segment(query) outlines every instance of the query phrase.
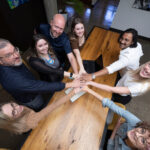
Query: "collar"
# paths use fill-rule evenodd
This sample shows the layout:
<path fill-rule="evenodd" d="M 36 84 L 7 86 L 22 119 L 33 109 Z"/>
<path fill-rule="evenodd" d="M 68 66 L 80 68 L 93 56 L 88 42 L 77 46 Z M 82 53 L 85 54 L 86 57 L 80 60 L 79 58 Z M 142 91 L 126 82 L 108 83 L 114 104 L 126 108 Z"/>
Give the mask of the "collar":
<path fill-rule="evenodd" d="M 50 29 L 50 32 L 49 32 L 52 39 L 56 39 L 55 38 L 52 34 Z"/>

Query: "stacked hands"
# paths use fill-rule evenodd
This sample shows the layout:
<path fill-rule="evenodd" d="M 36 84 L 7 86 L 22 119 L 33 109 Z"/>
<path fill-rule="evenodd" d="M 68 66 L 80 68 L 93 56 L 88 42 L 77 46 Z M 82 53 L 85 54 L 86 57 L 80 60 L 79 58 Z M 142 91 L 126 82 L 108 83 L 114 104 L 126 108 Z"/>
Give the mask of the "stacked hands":
<path fill-rule="evenodd" d="M 70 86 L 74 88 L 74 92 L 77 93 L 81 91 L 89 92 L 90 89 L 89 89 L 87 85 L 89 85 L 92 81 L 91 82 L 92 78 L 91 74 L 84 73 L 82 74 L 78 73 L 80 74 L 75 74 L 73 75 L 74 79 L 71 83 L 72 85 Z"/>

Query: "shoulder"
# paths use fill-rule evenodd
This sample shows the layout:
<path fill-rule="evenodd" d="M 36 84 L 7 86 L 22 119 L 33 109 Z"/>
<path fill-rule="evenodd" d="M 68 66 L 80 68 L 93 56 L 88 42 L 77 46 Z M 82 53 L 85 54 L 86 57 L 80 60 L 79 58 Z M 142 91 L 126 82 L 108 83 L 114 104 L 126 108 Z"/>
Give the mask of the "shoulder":
<path fill-rule="evenodd" d="M 64 32 L 60 35 L 60 38 L 64 41 L 69 40 L 69 39 L 68 35 Z"/>
<path fill-rule="evenodd" d="M 43 34 L 48 32 L 49 34 L 50 26 L 49 24 L 40 24 L 38 29 L 38 33 L 39 32 Z"/>
<path fill-rule="evenodd" d="M 78 39 L 73 36 L 69 36 L 70 41 L 74 41 L 72 42 L 78 41 L 76 40 Z"/>
<path fill-rule="evenodd" d="M 39 27 L 42 28 L 50 28 L 50 25 L 48 24 L 40 24 Z"/>

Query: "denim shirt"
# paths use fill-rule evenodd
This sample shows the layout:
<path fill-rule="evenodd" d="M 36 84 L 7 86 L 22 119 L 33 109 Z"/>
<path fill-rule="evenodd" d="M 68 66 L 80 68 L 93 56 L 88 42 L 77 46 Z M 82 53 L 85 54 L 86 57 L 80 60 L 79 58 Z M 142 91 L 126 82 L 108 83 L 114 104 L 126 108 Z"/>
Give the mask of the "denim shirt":
<path fill-rule="evenodd" d="M 120 126 L 120 128 L 118 129 L 114 139 L 115 140 L 109 139 L 107 146 L 107 150 L 130 150 L 132 149 L 128 147 L 125 143 L 123 139 L 125 139 L 127 135 L 126 133 L 130 130 L 131 130 L 135 127 L 137 123 L 141 122 L 142 121 L 133 114 L 126 110 L 125 110 L 118 106 L 112 101 L 106 98 L 104 98 L 102 102 L 103 106 L 103 107 L 107 107 L 109 108 L 116 113 L 122 117 L 126 119 L 126 122 Z"/>

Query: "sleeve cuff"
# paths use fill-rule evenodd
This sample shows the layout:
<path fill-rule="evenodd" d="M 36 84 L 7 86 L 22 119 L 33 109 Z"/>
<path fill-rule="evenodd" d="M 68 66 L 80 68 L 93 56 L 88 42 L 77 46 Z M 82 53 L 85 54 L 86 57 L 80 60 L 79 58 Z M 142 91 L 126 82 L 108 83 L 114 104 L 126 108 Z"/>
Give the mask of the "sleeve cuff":
<path fill-rule="evenodd" d="M 107 66 L 109 67 L 106 67 L 108 71 L 108 74 L 112 74 L 114 72 L 111 68 L 111 66 Z"/>
<path fill-rule="evenodd" d="M 110 139 L 108 141 L 109 146 L 110 145 L 114 145 L 114 140 Z"/>
<path fill-rule="evenodd" d="M 102 106 L 105 107 L 107 106 L 107 102 L 110 101 L 108 98 L 103 98 L 102 102 Z"/>

